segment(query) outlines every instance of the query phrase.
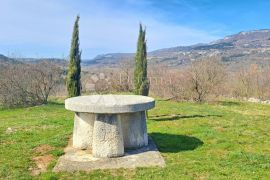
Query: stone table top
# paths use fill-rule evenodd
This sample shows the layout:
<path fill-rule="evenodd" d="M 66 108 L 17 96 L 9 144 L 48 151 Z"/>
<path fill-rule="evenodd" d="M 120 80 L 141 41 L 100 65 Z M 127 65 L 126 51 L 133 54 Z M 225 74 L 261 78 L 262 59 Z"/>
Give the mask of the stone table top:
<path fill-rule="evenodd" d="M 135 112 L 144 111 L 153 108 L 155 105 L 155 101 L 153 98 L 145 96 L 133 95 L 93 95 L 89 96 L 80 96 L 66 99 L 65 102 L 65 108 L 72 111 L 79 112 L 97 113 L 105 114 L 103 113 L 114 114 L 124 113 Z"/>

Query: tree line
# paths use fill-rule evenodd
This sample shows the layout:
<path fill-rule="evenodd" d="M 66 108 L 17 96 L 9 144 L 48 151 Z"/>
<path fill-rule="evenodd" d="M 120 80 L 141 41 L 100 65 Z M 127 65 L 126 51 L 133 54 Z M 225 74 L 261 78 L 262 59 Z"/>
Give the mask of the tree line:
<path fill-rule="evenodd" d="M 264 100 L 270 100 L 270 66 L 262 66 L 255 64 L 238 69 L 238 71 L 230 71 L 222 61 L 220 57 L 215 56 L 195 61 L 190 64 L 177 69 L 151 64 L 148 68 L 147 57 L 146 30 L 140 23 L 136 54 L 134 60 L 122 60 L 117 69 L 101 69 L 81 67 L 81 55 L 79 33 L 79 23 L 80 17 L 77 16 L 74 24 L 68 60 L 68 65 L 58 65 L 51 61 L 46 60 L 34 63 L 28 63 L 8 64 L 0 66 L 0 106 L 13 107 L 33 106 L 47 103 L 49 96 L 56 96 L 69 97 L 80 96 L 81 94 L 123 92 L 128 92 L 140 95 L 148 96 L 149 95 L 177 101 L 188 101 L 199 102 L 212 101 L 218 99 L 219 97 L 245 99 L 252 97 Z"/>

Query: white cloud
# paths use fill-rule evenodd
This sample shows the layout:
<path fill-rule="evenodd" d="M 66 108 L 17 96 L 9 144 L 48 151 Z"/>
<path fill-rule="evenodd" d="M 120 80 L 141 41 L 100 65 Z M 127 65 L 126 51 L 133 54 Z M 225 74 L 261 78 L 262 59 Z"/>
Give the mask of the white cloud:
<path fill-rule="evenodd" d="M 138 26 L 140 21 L 147 26 L 147 37 L 149 50 L 154 50 L 160 48 L 170 47 L 180 45 L 186 45 L 201 42 L 208 42 L 217 38 L 208 32 L 179 24 L 166 22 L 165 18 L 161 18 L 161 13 L 157 14 L 143 12 L 130 8 L 117 8 L 113 7 L 107 3 L 95 1 L 85 3 L 77 4 L 69 0 L 65 1 L 61 0 L 48 0 L 44 1 L 40 0 L 1 0 L 0 5 L 0 22 L 1 26 L 0 31 L 0 49 L 6 43 L 13 44 L 17 46 L 25 44 L 29 47 L 40 44 L 44 47 L 53 49 L 55 48 L 59 49 L 59 53 L 48 54 L 48 49 L 44 55 L 47 56 L 56 56 L 60 57 L 64 53 L 67 55 L 71 36 L 72 28 L 76 13 L 80 13 L 81 17 L 80 25 L 81 45 L 83 52 L 83 57 L 86 58 L 92 57 L 100 53 L 117 52 L 135 52 L 138 30 Z M 35 49 L 36 52 L 29 52 L 25 54 L 44 54 L 42 49 Z M 128 3 L 135 3 L 132 0 Z"/>

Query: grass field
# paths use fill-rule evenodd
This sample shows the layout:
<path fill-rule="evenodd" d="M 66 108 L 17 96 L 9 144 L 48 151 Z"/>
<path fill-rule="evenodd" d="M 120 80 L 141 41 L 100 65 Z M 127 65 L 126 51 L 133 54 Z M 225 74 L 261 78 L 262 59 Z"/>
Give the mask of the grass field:
<path fill-rule="evenodd" d="M 149 135 L 153 138 L 166 162 L 166 168 L 139 168 L 132 170 L 121 169 L 117 170 L 95 171 L 88 173 L 83 172 L 54 174 L 52 169 L 56 162 L 58 157 L 63 154 L 63 149 L 67 144 L 69 138 L 72 132 L 73 122 L 73 113 L 65 110 L 62 103 L 51 103 L 47 105 L 35 107 L 8 110 L 4 109 L 0 110 L 0 179 L 104 179 L 270 179 L 270 105 L 265 105 L 248 103 L 225 101 L 209 104 L 179 103 L 159 100 L 155 109 L 149 111 L 148 129 Z M 33 177 L 30 172 L 35 168 L 34 157 L 49 155 L 51 161 L 47 171 Z M 50 147 L 40 151 L 37 147 Z"/>

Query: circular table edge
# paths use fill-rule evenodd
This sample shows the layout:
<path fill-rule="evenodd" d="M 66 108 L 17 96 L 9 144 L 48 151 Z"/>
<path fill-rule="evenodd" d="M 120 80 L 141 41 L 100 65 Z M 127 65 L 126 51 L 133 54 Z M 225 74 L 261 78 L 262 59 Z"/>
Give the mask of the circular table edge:
<path fill-rule="evenodd" d="M 152 101 L 140 103 L 133 104 L 127 105 L 121 105 L 107 106 L 103 105 L 83 106 L 79 104 L 76 107 L 76 103 L 75 105 L 73 101 L 72 105 L 67 98 L 65 101 L 65 109 L 76 112 L 86 113 L 101 114 L 111 114 L 130 113 L 144 111 L 151 109 L 155 107 L 155 99 L 150 97 L 147 97 L 152 99 Z"/>

